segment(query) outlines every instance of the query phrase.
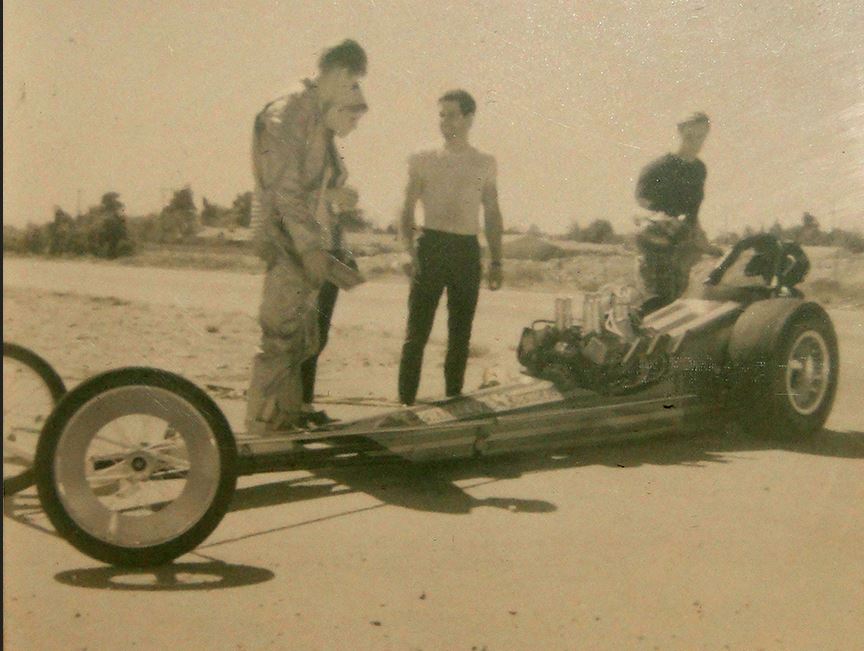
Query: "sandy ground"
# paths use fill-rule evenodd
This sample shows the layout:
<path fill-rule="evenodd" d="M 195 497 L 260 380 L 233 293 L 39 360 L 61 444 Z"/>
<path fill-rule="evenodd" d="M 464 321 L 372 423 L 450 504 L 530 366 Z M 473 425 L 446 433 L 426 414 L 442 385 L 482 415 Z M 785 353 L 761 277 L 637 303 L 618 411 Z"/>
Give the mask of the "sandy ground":
<path fill-rule="evenodd" d="M 392 467 L 318 474 L 282 473 L 242 478 L 231 512 L 209 540 L 169 569 L 139 573 L 107 568 L 87 559 L 53 534 L 31 491 L 4 502 L 4 643 L 15 649 L 489 649 L 864 649 L 864 425 L 859 396 L 864 380 L 864 311 L 832 311 L 841 339 L 841 388 L 828 428 L 811 441 L 779 444 L 710 431 L 691 437 L 583 448 L 569 453 L 430 467 Z M 54 364 L 69 385 L 109 367 L 144 364 L 168 368 L 208 386 L 236 426 L 257 334 L 254 318 L 261 277 L 224 272 L 180 271 L 4 259 L 4 337 L 32 347 Z M 349 418 L 393 400 L 407 286 L 370 283 L 340 298 L 331 343 L 322 357 L 319 385 L 322 403 L 334 414 Z M 478 385 L 487 367 L 504 377 L 518 372 L 512 349 L 522 325 L 551 311 L 553 295 L 506 291 L 482 294 L 466 388 Z M 428 353 L 420 394 L 439 396 L 445 327 L 440 314 Z"/>

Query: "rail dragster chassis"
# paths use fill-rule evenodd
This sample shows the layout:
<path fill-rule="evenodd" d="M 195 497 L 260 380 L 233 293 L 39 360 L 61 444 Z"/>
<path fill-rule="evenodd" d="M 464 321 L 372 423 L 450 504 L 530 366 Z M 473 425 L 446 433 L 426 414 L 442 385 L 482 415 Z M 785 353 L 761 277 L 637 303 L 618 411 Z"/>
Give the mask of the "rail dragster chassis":
<path fill-rule="evenodd" d="M 731 416 L 756 431 L 798 436 L 820 429 L 829 412 L 837 382 L 837 344 L 831 321 L 821 307 L 804 299 L 792 285 L 806 273 L 806 257 L 791 255 L 774 240 L 759 241 L 734 249 L 709 277 L 701 297 L 685 298 L 643 317 L 625 292 L 586 296 L 581 320 L 573 320 L 566 300 L 558 300 L 555 320 L 535 322 L 522 333 L 517 354 L 527 373 L 521 382 L 488 387 L 458 398 L 419 405 L 321 429 L 298 430 L 259 437 L 234 434 L 221 410 L 203 390 L 177 375 L 151 368 L 122 368 L 91 378 L 66 395 L 47 420 L 37 447 L 35 470 L 41 504 L 59 533 L 83 553 L 107 563 L 126 566 L 148 566 L 166 563 L 197 547 L 216 527 L 228 510 L 238 475 L 290 469 L 310 469 L 391 459 L 419 461 L 465 458 L 683 431 Z M 732 269 L 743 267 L 744 287 L 726 286 L 722 281 Z"/>

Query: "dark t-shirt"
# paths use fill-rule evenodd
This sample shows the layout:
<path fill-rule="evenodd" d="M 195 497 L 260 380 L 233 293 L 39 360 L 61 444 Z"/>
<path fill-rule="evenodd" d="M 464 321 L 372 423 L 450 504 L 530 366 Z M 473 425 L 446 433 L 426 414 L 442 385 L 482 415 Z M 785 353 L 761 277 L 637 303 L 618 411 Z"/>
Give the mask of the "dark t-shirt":
<path fill-rule="evenodd" d="M 704 194 L 704 185 L 707 172 L 705 164 L 699 159 L 689 162 L 670 153 L 650 163 L 642 170 L 637 184 L 636 197 L 647 199 L 650 203 L 650 210 L 661 212 L 673 217 L 685 215 L 688 223 L 695 223 Z"/>

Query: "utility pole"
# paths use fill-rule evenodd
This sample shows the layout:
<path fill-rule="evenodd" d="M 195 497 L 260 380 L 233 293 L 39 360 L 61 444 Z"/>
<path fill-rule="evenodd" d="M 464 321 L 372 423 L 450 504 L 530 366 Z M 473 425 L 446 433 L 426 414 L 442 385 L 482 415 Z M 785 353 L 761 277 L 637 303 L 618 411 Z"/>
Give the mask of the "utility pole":
<path fill-rule="evenodd" d="M 76 214 L 77 217 L 81 217 L 82 189 L 78 187 L 77 191 Z"/>

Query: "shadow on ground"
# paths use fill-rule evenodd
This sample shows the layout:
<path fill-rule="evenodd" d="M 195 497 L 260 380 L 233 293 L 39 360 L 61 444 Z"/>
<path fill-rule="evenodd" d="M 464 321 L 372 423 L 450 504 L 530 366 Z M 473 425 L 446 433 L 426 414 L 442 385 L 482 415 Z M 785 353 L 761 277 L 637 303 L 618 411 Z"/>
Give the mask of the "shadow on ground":
<path fill-rule="evenodd" d="M 237 490 L 232 507 L 233 512 L 353 492 L 370 494 L 385 504 L 425 511 L 465 515 L 475 508 L 484 506 L 502 508 L 515 513 L 541 513 L 555 511 L 556 505 L 542 500 L 524 500 L 516 497 L 476 499 L 454 482 L 475 479 L 479 480 L 466 488 L 517 477 L 530 473 L 593 465 L 624 469 L 647 465 L 682 465 L 697 466 L 734 461 L 733 453 L 768 450 L 782 450 L 794 453 L 843 458 L 864 459 L 864 432 L 856 431 L 843 432 L 827 430 L 801 441 L 778 441 L 748 435 L 732 430 L 684 437 L 679 435 L 635 441 L 600 444 L 560 450 L 507 455 L 498 457 L 418 464 L 396 461 L 385 464 L 315 470 L 313 483 L 304 478 L 268 483 Z"/>
<path fill-rule="evenodd" d="M 589 466 L 603 466 L 622 472 L 645 465 L 685 465 L 698 467 L 716 463 L 734 463 L 736 454 L 753 451 L 778 450 L 792 453 L 851 459 L 864 459 L 864 432 L 824 430 L 808 439 L 793 442 L 770 440 L 733 431 L 704 433 L 696 436 L 671 436 L 634 441 L 600 444 L 567 449 L 470 460 L 417 464 L 397 460 L 382 464 L 315 470 L 309 475 L 238 488 L 231 506 L 233 512 L 360 492 L 374 496 L 380 503 L 277 527 L 203 545 L 195 553 L 211 562 L 192 564 L 181 563 L 146 571 L 99 568 L 62 572 L 55 577 L 59 582 L 82 587 L 121 590 L 182 590 L 211 589 L 259 583 L 273 577 L 267 570 L 226 564 L 202 554 L 201 550 L 389 506 L 439 513 L 466 514 L 479 507 L 499 508 L 515 513 L 553 513 L 557 507 L 552 502 L 511 497 L 475 498 L 466 491 L 478 486 L 521 477 L 526 474 Z M 34 490 L 4 498 L 4 516 L 51 535 L 57 536 L 40 507 Z"/>
<path fill-rule="evenodd" d="M 145 591 L 149 592 L 166 591 L 174 592 L 179 591 L 210 590 L 248 586 L 265 582 L 274 578 L 274 573 L 266 569 L 245 565 L 230 564 L 219 561 L 192 563 L 174 563 L 156 568 L 138 569 L 103 567 L 70 570 L 57 573 L 54 578 L 60 583 L 71 586 L 95 589 L 129 591 Z"/>

